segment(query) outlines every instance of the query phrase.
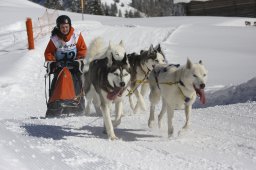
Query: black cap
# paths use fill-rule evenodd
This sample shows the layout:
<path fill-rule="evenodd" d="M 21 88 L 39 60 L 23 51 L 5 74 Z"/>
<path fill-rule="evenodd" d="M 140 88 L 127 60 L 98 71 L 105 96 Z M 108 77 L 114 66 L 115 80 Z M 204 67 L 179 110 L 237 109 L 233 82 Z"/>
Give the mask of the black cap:
<path fill-rule="evenodd" d="M 69 24 L 71 27 L 71 19 L 66 15 L 63 15 L 59 16 L 56 20 L 57 29 L 58 28 L 60 28 L 60 24 Z"/>

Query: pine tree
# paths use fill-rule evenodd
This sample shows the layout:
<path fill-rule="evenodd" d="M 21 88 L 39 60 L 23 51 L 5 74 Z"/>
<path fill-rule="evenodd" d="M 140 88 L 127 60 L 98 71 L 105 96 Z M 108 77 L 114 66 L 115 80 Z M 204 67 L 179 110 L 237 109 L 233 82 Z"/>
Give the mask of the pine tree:
<path fill-rule="evenodd" d="M 118 17 L 122 17 L 122 13 L 120 9 L 119 9 L 118 13 Z"/>
<path fill-rule="evenodd" d="M 133 18 L 134 16 L 133 12 L 130 10 L 128 16 L 129 18 Z"/>
<path fill-rule="evenodd" d="M 136 10 L 134 13 L 134 18 L 140 18 L 141 17 L 140 12 Z"/>
<path fill-rule="evenodd" d="M 47 8 L 54 9 L 63 10 L 63 6 L 61 4 L 59 0 L 46 0 L 46 3 L 45 1 L 44 6 Z"/>
<path fill-rule="evenodd" d="M 65 8 L 67 10 L 74 12 L 83 12 L 81 10 L 82 8 L 81 7 L 80 0 L 71 0 L 73 1 L 68 0 L 64 0 Z"/>
<path fill-rule="evenodd" d="M 101 1 L 99 0 L 88 0 L 87 3 L 86 10 L 85 8 L 85 13 L 96 15 L 103 15 L 104 13 L 102 8 Z"/>
<path fill-rule="evenodd" d="M 124 17 L 125 15 L 125 18 L 127 18 L 129 17 L 129 13 L 126 9 L 125 13 Z"/>
<path fill-rule="evenodd" d="M 117 12 L 117 7 L 116 3 L 112 4 L 111 3 L 110 12 L 111 17 L 112 16 L 116 16 L 116 15 L 118 11 Z"/>
<path fill-rule="evenodd" d="M 110 7 L 105 3 L 106 4 L 102 5 L 103 10 L 105 15 L 108 16 L 110 16 Z"/>

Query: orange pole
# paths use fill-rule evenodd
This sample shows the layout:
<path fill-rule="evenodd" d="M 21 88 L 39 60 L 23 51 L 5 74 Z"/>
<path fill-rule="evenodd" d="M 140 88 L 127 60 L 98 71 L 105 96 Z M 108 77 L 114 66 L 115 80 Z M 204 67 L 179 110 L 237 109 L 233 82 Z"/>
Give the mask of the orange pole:
<path fill-rule="evenodd" d="M 26 26 L 28 39 L 28 48 L 29 50 L 34 49 L 34 43 L 33 32 L 32 23 L 32 19 L 31 18 L 27 18 L 26 22 Z"/>

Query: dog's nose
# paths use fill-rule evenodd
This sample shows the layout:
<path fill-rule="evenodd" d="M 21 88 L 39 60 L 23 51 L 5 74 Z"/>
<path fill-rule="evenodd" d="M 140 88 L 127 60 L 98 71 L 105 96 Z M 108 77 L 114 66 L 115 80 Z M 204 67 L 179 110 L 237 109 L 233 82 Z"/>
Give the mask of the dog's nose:
<path fill-rule="evenodd" d="M 203 82 L 201 85 L 200 83 L 200 88 L 203 89 L 205 88 L 205 84 Z"/>
<path fill-rule="evenodd" d="M 125 82 L 120 82 L 120 86 L 123 87 L 125 86 Z"/>

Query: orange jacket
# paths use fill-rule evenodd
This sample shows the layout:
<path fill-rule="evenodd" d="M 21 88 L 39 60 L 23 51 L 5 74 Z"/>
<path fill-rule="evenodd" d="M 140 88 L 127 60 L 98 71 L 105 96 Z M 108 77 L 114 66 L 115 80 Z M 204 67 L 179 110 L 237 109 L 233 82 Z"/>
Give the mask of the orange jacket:
<path fill-rule="evenodd" d="M 81 59 L 85 58 L 87 51 L 87 47 L 84 40 L 82 34 L 81 36 L 81 32 L 80 34 L 76 45 L 77 51 L 77 59 Z M 44 57 L 45 55 L 45 61 L 56 61 L 55 57 L 54 55 L 57 48 L 55 46 L 52 40 L 50 40 L 45 50 Z M 69 33 L 66 37 L 66 41 L 64 42 L 67 42 L 71 39 L 71 35 L 72 36 L 74 32 L 74 28 L 72 26 Z"/>

